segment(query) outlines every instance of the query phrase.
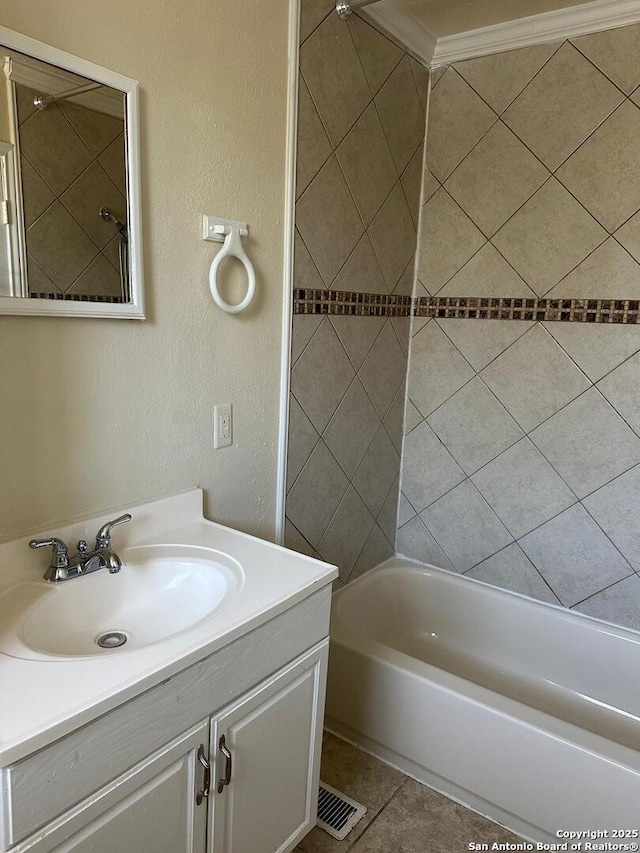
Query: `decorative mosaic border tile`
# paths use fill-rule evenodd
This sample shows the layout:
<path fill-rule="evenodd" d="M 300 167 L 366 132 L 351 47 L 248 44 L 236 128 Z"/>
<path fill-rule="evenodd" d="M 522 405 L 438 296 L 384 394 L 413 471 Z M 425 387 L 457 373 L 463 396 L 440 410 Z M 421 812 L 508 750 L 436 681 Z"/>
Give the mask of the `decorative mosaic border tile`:
<path fill-rule="evenodd" d="M 485 319 L 624 324 L 640 324 L 640 300 L 595 299 L 570 299 L 462 297 L 412 297 L 359 292 L 312 289 L 294 289 L 294 314 L 317 314 L 401 317 L 411 316 L 456 319 Z"/>
<path fill-rule="evenodd" d="M 406 296 L 346 291 L 315 289 L 294 289 L 294 314 L 322 314 L 364 316 L 407 317 L 412 314 L 412 297 Z"/>
<path fill-rule="evenodd" d="M 29 297 L 33 299 L 39 299 L 63 301 L 86 302 L 94 302 L 114 304 L 123 304 L 122 297 L 102 295 L 70 294 L 39 292 L 30 292 Z"/>

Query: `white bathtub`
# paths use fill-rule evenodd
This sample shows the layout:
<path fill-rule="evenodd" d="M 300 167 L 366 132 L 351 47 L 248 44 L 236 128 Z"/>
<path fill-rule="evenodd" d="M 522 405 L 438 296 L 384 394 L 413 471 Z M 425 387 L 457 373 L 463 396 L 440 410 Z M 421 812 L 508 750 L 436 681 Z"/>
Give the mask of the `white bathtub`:
<path fill-rule="evenodd" d="M 434 568 L 394 558 L 334 594 L 327 706 L 327 727 L 427 784 L 534 841 L 572 845 L 563 832 L 608 831 L 605 842 L 637 845 L 638 838 L 613 836 L 613 832 L 640 830 L 640 634 L 610 625 Z"/>

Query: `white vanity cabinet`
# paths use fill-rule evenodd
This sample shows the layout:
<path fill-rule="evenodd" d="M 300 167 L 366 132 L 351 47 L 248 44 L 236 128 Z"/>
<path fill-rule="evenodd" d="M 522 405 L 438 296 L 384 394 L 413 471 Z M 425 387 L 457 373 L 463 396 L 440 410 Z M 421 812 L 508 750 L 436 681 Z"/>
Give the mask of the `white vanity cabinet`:
<path fill-rule="evenodd" d="M 284 853 L 293 849 L 315 822 L 327 663 L 330 590 L 328 586 L 219 651 L 47 747 L 0 771 L 0 850 L 18 853 L 261 853 Z"/>
<path fill-rule="evenodd" d="M 268 853 L 290 850 L 315 821 L 318 787 L 318 762 L 321 748 L 322 718 L 318 715 L 324 704 L 327 646 L 322 646 L 278 674 L 273 680 L 251 692 L 212 719 L 211 736 L 211 755 L 215 757 L 209 797 L 212 829 L 208 853 Z"/>

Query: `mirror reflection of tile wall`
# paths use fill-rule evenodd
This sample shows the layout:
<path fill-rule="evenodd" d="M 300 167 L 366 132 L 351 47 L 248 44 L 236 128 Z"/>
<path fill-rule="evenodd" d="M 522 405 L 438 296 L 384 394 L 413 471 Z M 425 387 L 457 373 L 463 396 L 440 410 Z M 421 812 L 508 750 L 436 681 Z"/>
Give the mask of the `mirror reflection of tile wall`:
<path fill-rule="evenodd" d="M 119 238 L 112 222 L 103 220 L 99 212 L 101 207 L 107 207 L 119 221 L 126 222 L 126 193 L 124 121 L 68 101 L 50 105 L 42 112 L 34 107 L 33 99 L 39 93 L 16 83 L 29 289 L 30 294 L 97 298 L 106 297 L 119 301 L 123 299 L 119 255 Z"/>

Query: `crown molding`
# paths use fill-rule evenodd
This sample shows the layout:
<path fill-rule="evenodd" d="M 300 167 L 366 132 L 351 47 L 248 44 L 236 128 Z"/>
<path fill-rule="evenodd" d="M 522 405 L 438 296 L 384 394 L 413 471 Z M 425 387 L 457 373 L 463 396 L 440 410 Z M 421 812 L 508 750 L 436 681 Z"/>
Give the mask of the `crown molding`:
<path fill-rule="evenodd" d="M 585 4 L 545 13 L 445 37 L 438 39 L 430 61 L 432 68 L 458 61 L 562 39 L 569 38 L 640 22 L 640 0 L 595 0 Z"/>
<path fill-rule="evenodd" d="M 418 60 L 427 67 L 431 65 L 438 40 L 419 23 L 386 0 L 382 1 L 358 10 L 358 13 L 396 40 Z"/>

